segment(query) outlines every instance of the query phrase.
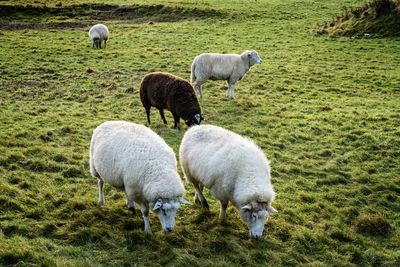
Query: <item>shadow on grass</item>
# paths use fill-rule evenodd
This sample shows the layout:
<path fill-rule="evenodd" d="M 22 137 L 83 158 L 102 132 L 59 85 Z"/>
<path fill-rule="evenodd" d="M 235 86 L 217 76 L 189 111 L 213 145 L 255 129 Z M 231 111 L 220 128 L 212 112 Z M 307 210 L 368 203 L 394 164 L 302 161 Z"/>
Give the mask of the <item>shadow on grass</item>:
<path fill-rule="evenodd" d="M 7 30 L 38 28 L 38 29 L 49 28 L 56 29 L 61 28 L 83 28 L 93 24 L 91 21 L 123 20 L 129 23 L 141 23 L 153 21 L 156 22 L 173 22 L 191 19 L 198 19 L 224 17 L 225 13 L 211 9 L 186 8 L 161 5 L 137 5 L 123 6 L 107 4 L 84 4 L 62 7 L 33 6 L 29 5 L 25 6 L 0 5 L 0 29 Z"/>

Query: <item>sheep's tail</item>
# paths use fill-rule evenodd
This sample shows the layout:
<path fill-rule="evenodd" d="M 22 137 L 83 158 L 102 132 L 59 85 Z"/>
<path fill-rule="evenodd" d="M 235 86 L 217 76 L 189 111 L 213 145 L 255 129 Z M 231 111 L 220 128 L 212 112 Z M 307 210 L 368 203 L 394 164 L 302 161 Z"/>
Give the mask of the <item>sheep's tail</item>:
<path fill-rule="evenodd" d="M 97 177 L 98 178 L 100 177 L 95 168 L 94 163 L 94 158 L 93 160 L 94 153 L 94 149 L 95 143 L 94 139 L 96 139 L 92 136 L 90 147 L 89 156 L 89 164 L 90 172 L 93 177 Z"/>
<path fill-rule="evenodd" d="M 193 62 L 191 66 L 191 81 L 192 85 L 196 80 L 195 71 L 195 63 Z"/>

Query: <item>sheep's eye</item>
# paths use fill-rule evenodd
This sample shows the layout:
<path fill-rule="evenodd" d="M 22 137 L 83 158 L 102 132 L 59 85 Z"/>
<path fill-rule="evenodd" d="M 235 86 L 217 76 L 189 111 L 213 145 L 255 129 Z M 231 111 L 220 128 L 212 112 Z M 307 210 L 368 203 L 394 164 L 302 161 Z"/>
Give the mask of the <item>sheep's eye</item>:
<path fill-rule="evenodd" d="M 257 214 L 253 213 L 252 215 L 252 219 L 255 220 L 257 219 Z"/>

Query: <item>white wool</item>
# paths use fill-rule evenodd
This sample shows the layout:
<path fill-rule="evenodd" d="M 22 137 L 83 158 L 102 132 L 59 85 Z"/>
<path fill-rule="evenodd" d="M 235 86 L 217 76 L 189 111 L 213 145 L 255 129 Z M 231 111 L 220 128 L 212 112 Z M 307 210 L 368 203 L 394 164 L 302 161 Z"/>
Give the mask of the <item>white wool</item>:
<path fill-rule="evenodd" d="M 226 80 L 228 84 L 227 97 L 234 98 L 234 86 L 237 81 L 241 80 L 253 65 L 257 64 L 261 64 L 262 60 L 256 51 L 252 50 L 247 50 L 240 54 L 228 54 L 206 53 L 198 55 L 193 61 L 191 68 L 191 82 L 195 84 L 195 91 L 202 96 L 201 89 L 201 85 L 210 79 L 213 80 Z"/>
<path fill-rule="evenodd" d="M 92 26 L 88 34 L 89 34 L 89 38 L 93 41 L 94 38 L 99 38 L 102 42 L 102 40 L 106 40 L 108 39 L 109 31 L 107 27 L 103 24 L 97 24 L 93 26 Z"/>
<path fill-rule="evenodd" d="M 90 152 L 90 170 L 93 176 L 100 177 L 109 184 L 118 188 L 124 189 L 128 199 L 133 200 L 138 203 L 149 202 L 155 202 L 158 198 L 167 199 L 174 199 L 182 197 L 184 193 L 184 188 L 177 172 L 177 164 L 174 152 L 165 142 L 161 137 L 145 126 L 123 121 L 107 121 L 96 128 L 92 136 Z"/>
<path fill-rule="evenodd" d="M 180 160 L 186 179 L 190 182 L 203 185 L 208 188 L 216 198 L 225 202 L 230 201 L 239 209 L 243 206 L 251 202 L 266 202 L 269 208 L 275 196 L 271 181 L 269 164 L 264 154 L 258 146 L 250 140 L 225 129 L 216 126 L 208 125 L 193 126 L 184 135 L 180 148 Z"/>

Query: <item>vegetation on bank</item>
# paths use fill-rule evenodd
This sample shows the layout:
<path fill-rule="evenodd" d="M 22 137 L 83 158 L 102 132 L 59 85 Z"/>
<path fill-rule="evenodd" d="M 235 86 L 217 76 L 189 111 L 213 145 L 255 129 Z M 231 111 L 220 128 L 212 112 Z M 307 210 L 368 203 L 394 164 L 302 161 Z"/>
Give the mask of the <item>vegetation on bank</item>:
<path fill-rule="evenodd" d="M 342 16 L 338 16 L 331 21 L 326 23 L 322 28 L 318 30 L 318 33 L 339 36 L 349 36 L 355 38 L 386 37 L 400 37 L 400 0 L 372 0 L 374 1 L 367 2 L 358 7 L 344 7 L 343 14 Z"/>

